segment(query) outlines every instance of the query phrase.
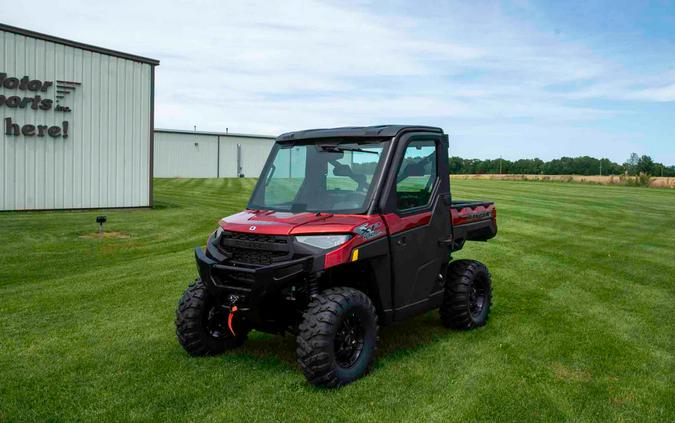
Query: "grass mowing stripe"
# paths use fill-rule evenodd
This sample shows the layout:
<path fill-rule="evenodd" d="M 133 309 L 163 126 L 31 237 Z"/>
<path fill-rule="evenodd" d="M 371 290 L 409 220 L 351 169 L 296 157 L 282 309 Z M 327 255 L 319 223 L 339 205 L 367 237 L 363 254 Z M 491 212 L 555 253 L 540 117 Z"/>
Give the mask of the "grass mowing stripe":
<path fill-rule="evenodd" d="M 379 359 L 371 376 L 337 391 L 320 391 L 307 386 L 295 363 L 293 338 L 254 333 L 245 347 L 214 358 L 189 359 L 174 340 L 174 307 L 185 286 L 195 276 L 192 247 L 202 244 L 220 217 L 242 210 L 256 181 L 237 179 L 159 179 L 155 181 L 155 210 L 0 213 L 0 392 L 0 421 L 49 420 L 322 420 L 333 421 L 412 420 L 458 421 L 589 420 L 671 421 L 675 419 L 673 377 L 675 290 L 675 193 L 665 190 L 543 182 L 469 180 L 452 182 L 454 198 L 497 200 L 500 233 L 489 243 L 468 243 L 455 258 L 476 258 L 488 264 L 495 283 L 494 309 L 487 327 L 471 332 L 452 332 L 441 327 L 436 312 L 382 329 Z M 120 239 L 81 238 L 96 231 L 94 217 L 107 214 L 106 229 L 130 235 Z"/>

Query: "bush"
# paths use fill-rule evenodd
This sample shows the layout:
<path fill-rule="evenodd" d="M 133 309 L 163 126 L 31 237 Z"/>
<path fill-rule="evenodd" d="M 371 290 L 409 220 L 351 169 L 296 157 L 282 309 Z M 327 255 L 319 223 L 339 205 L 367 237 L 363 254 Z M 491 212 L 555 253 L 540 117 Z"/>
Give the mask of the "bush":
<path fill-rule="evenodd" d="M 629 186 L 648 187 L 651 181 L 651 176 L 648 174 L 642 173 L 637 176 L 623 176 L 619 178 L 625 186 Z"/>

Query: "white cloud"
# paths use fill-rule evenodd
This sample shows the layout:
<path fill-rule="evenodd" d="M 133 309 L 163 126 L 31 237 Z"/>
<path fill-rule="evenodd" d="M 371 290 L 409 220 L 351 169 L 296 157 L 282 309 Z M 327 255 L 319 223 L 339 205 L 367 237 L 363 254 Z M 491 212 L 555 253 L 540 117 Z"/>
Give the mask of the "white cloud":
<path fill-rule="evenodd" d="M 512 138 L 526 140 L 545 135 L 549 127 L 566 128 L 618 115 L 618 111 L 589 104 L 588 100 L 675 102 L 675 82 L 660 75 L 635 75 L 579 41 L 563 39 L 506 16 L 498 4 L 457 3 L 436 5 L 440 13 L 415 16 L 390 11 L 382 15 L 360 4 L 307 1 L 223 1 L 141 2 L 135 1 L 95 2 L 78 0 L 65 3 L 49 1 L 21 1 L 2 11 L 6 23 L 162 60 L 157 72 L 156 119 L 157 126 L 221 130 L 228 126 L 231 131 L 273 134 L 307 127 L 405 122 L 455 126 L 470 123 L 509 129 Z M 576 135 L 625 142 L 615 135 L 566 130 Z M 562 151 L 549 146 L 551 156 Z M 476 136 L 488 136 L 485 132 L 475 131 Z M 526 1 L 521 7 L 532 8 Z M 37 8 L 41 14 L 29 13 Z M 498 145 L 490 144 L 496 153 Z"/>
<path fill-rule="evenodd" d="M 639 89 L 622 93 L 620 97 L 621 99 L 650 101 L 663 102 L 675 102 L 675 83 L 671 83 L 673 84 L 649 88 Z"/>

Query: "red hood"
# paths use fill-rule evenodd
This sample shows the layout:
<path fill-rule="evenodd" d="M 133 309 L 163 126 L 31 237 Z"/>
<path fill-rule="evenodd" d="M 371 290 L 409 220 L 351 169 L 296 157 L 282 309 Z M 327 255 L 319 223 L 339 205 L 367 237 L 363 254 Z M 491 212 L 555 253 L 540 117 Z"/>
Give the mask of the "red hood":
<path fill-rule="evenodd" d="M 223 218 L 219 223 L 224 230 L 271 235 L 290 235 L 319 233 L 345 233 L 352 232 L 359 224 L 380 222 L 381 218 L 377 215 L 352 215 L 323 213 L 319 214 L 306 212 L 300 213 L 295 213 L 275 211 L 259 211 L 248 210 Z"/>

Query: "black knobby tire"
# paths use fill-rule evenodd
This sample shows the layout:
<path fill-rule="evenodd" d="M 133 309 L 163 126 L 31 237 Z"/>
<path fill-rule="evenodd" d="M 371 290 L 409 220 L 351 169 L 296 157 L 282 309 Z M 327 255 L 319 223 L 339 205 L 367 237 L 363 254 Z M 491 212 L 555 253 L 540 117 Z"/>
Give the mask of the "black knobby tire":
<path fill-rule="evenodd" d="M 180 300 L 176 313 L 176 335 L 179 342 L 186 352 L 192 356 L 202 356 L 219 354 L 227 350 L 241 346 L 247 338 L 248 330 L 242 327 L 234 328 L 238 336 L 233 336 L 227 325 L 227 313 L 213 299 L 209 294 L 202 281 L 198 279 L 186 289 Z"/>
<path fill-rule="evenodd" d="M 447 327 L 466 330 L 486 325 L 492 302 L 492 295 L 491 276 L 486 266 L 476 260 L 458 260 L 451 263 L 448 267 L 444 297 L 440 310 L 441 321 Z"/>
<path fill-rule="evenodd" d="M 374 360 L 378 339 L 378 326 L 376 310 L 368 296 L 359 290 L 345 287 L 326 289 L 312 300 L 304 313 L 298 329 L 297 342 L 297 358 L 306 378 L 312 385 L 329 388 L 345 385 L 365 375 L 370 369 Z"/>

